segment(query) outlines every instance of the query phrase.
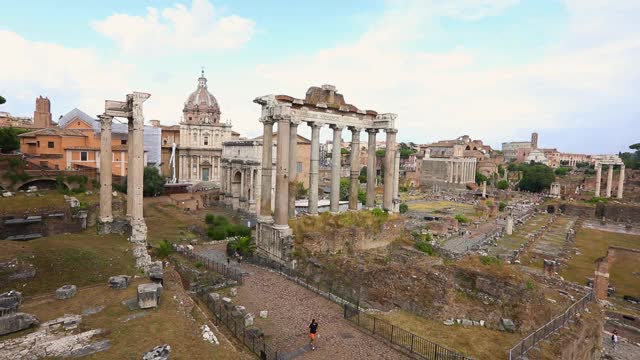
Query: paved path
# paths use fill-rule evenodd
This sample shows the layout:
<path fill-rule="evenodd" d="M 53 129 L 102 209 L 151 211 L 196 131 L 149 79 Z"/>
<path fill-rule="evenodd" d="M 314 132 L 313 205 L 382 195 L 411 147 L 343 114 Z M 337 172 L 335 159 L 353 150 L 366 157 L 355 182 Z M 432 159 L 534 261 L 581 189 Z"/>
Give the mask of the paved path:
<path fill-rule="evenodd" d="M 238 296 L 233 299 L 234 303 L 245 306 L 249 312 L 257 315 L 261 310 L 268 310 L 269 318 L 265 320 L 257 319 L 257 325 L 262 328 L 275 347 L 285 353 L 285 359 L 407 359 L 407 357 L 388 346 L 380 340 L 363 333 L 343 319 L 343 308 L 313 292 L 300 286 L 278 274 L 262 268 L 242 263 L 241 267 L 248 272 L 244 279 L 244 284 L 238 288 Z M 320 337 L 317 341 L 316 351 L 312 351 L 308 345 L 308 325 L 313 317 L 318 321 Z M 199 249 L 200 254 L 218 259 L 215 248 Z"/>
<path fill-rule="evenodd" d="M 636 360 L 640 359 L 640 346 L 632 343 L 626 342 L 619 342 L 615 349 L 613 348 L 613 344 L 611 340 L 611 334 L 607 332 L 603 332 L 603 359 L 620 360 Z"/>

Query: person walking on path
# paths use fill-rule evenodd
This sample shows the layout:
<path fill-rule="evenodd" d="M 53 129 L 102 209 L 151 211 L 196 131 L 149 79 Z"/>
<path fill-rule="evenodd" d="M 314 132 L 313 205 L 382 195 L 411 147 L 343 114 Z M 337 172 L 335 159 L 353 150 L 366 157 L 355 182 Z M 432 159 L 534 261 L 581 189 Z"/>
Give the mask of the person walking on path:
<path fill-rule="evenodd" d="M 310 322 L 309 329 L 310 345 L 312 350 L 315 350 L 315 347 L 314 342 L 317 336 L 318 323 L 317 323 L 315 319 L 312 319 L 311 324 Z"/>
<path fill-rule="evenodd" d="M 616 329 L 615 331 L 614 329 L 612 336 L 613 349 L 616 349 L 617 344 L 619 340 L 618 334 Z"/>

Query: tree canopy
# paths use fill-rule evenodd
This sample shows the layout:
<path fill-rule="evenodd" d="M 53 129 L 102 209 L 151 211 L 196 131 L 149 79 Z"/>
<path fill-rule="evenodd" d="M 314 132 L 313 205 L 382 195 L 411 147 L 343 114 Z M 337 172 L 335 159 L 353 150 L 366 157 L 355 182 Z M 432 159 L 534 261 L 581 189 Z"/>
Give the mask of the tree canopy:
<path fill-rule="evenodd" d="M 164 187 L 165 182 L 166 182 L 165 178 L 161 176 L 157 167 L 153 166 L 147 166 L 144 168 L 143 183 L 143 192 L 144 196 L 156 196 L 162 194 Z"/>
<path fill-rule="evenodd" d="M 555 181 L 555 176 L 552 168 L 542 164 L 530 164 L 532 165 L 523 164 L 518 167 L 519 170 L 523 171 L 523 176 L 519 183 L 519 189 L 532 192 L 541 192 L 550 187 L 551 183 Z"/>
<path fill-rule="evenodd" d="M 626 167 L 633 169 L 640 169 L 640 143 L 636 143 L 629 146 L 630 149 L 635 150 L 633 153 L 629 152 L 620 153 L 619 156 L 623 161 Z"/>
<path fill-rule="evenodd" d="M 3 153 L 10 153 L 20 148 L 20 144 L 19 140 L 18 135 L 26 131 L 10 127 L 0 128 L 0 151 Z"/>
<path fill-rule="evenodd" d="M 6 101 L 6 99 L 4 97 L 0 96 L 0 105 L 5 103 Z"/>

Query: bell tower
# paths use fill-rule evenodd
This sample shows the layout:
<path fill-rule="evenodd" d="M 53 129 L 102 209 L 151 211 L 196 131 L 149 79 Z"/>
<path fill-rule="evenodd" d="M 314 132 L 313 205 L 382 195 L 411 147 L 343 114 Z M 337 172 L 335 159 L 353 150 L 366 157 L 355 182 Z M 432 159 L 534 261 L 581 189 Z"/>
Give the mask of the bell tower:
<path fill-rule="evenodd" d="M 52 126 L 52 116 L 50 110 L 50 100 L 45 97 L 39 96 L 36 100 L 36 105 L 34 113 L 34 126 L 38 128 L 47 128 Z"/>

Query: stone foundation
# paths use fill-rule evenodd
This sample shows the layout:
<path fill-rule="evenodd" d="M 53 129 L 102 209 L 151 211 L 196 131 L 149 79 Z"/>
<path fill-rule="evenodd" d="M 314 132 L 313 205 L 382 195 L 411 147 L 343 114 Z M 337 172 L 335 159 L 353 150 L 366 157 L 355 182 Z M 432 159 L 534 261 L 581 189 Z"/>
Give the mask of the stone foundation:
<path fill-rule="evenodd" d="M 291 251 L 293 250 L 294 238 L 293 232 L 289 227 L 281 228 L 269 222 L 259 221 L 256 226 L 257 246 L 257 251 L 260 256 L 285 264 L 289 263 L 291 259 Z"/>
<path fill-rule="evenodd" d="M 37 317 L 33 315 L 25 313 L 16 313 L 4 317 L 0 317 L 0 336 L 3 335 L 19 331 L 26 329 L 30 327 L 39 325 L 39 321 Z"/>

